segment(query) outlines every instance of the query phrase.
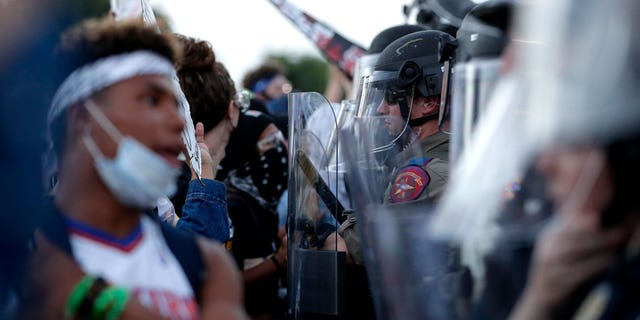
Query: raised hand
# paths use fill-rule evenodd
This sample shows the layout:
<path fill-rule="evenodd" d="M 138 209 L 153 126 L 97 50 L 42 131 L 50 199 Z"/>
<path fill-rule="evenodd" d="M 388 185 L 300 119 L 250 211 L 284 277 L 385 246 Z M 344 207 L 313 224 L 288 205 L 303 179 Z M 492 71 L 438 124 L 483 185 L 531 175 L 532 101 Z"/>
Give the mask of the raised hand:
<path fill-rule="evenodd" d="M 214 163 L 214 162 L 207 146 L 204 139 L 204 125 L 199 121 L 196 125 L 195 130 L 196 141 L 201 152 L 202 166 L 202 170 L 201 174 L 202 178 L 209 179 L 214 179 L 216 175 L 217 171 L 217 166 L 219 162 Z M 196 176 L 192 174 L 192 179 Z"/>
<path fill-rule="evenodd" d="M 541 236 L 536 244 L 533 261 L 526 289 L 514 315 L 513 319 L 532 319 L 549 318 L 557 308 L 573 294 L 579 286 L 605 270 L 613 263 L 619 251 L 630 236 L 630 228 L 622 224 L 612 228 L 605 229 L 601 227 L 600 216 L 596 211 L 583 211 L 557 216 Z"/>

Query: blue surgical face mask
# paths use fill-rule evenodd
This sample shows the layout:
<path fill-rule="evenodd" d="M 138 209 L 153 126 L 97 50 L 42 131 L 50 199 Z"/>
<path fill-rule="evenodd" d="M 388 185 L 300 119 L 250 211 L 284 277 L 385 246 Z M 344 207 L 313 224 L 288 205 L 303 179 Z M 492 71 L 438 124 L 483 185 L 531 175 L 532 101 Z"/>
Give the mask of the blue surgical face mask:
<path fill-rule="evenodd" d="M 105 184 L 115 197 L 123 204 L 129 207 L 140 209 L 146 209 L 154 207 L 159 198 L 173 195 L 177 190 L 176 180 L 180 172 L 169 164 L 161 157 L 139 142 L 131 137 L 123 136 L 91 100 L 87 100 L 85 106 L 91 115 L 112 139 L 118 143 L 117 155 L 112 159 L 106 158 L 87 131 L 83 137 L 84 143 L 94 159 L 96 169 Z"/>

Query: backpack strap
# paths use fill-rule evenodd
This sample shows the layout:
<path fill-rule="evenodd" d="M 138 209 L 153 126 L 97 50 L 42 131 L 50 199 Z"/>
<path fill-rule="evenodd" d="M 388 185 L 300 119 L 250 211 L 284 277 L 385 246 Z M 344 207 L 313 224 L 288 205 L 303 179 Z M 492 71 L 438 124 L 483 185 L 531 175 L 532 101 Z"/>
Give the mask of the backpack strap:
<path fill-rule="evenodd" d="M 164 223 L 160 223 L 162 233 L 169 248 L 177 259 L 185 273 L 191 286 L 197 301 L 200 305 L 201 299 L 201 293 L 202 285 L 206 277 L 206 267 L 199 247 L 194 236 L 190 235 Z"/>
<path fill-rule="evenodd" d="M 73 256 L 73 254 L 66 225 L 61 214 L 52 202 L 45 204 L 47 208 L 40 224 L 39 228 L 50 242 L 70 256 Z"/>

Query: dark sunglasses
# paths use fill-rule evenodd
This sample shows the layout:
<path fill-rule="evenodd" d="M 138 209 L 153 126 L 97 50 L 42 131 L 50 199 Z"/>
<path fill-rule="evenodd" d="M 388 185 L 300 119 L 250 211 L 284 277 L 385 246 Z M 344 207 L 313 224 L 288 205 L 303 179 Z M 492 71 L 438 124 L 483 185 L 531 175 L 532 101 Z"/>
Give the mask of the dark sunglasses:
<path fill-rule="evenodd" d="M 407 94 L 407 90 L 403 89 L 397 89 L 389 88 L 385 90 L 384 100 L 385 99 L 387 103 L 391 105 L 396 104 L 400 101 L 404 99 L 406 99 Z"/>

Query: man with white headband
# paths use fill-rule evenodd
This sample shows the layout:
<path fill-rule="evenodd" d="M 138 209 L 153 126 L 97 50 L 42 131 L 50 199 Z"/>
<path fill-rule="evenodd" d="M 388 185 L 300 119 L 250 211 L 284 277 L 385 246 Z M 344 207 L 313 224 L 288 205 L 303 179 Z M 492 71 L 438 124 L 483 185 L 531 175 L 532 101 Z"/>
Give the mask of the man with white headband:
<path fill-rule="evenodd" d="M 136 24 L 117 24 L 104 20 L 89 21 L 67 33 L 63 38 L 60 53 L 77 65 L 59 87 L 53 99 L 48 118 L 50 136 L 57 161 L 59 181 L 56 188 L 53 215 L 43 228 L 45 236 L 59 247 L 71 253 L 86 275 L 68 292 L 52 293 L 67 296 L 64 312 L 65 318 L 80 318 L 115 319 L 168 317 L 174 319 L 219 318 L 244 318 L 239 274 L 234 269 L 233 264 L 222 247 L 206 240 L 183 234 L 170 227 L 158 224 L 142 212 L 154 206 L 158 198 L 175 193 L 179 164 L 177 157 L 183 147 L 181 137 L 184 121 L 180 114 L 175 94 L 178 89 L 171 80 L 175 72 L 173 64 L 176 55 L 171 41 L 153 30 Z"/>

